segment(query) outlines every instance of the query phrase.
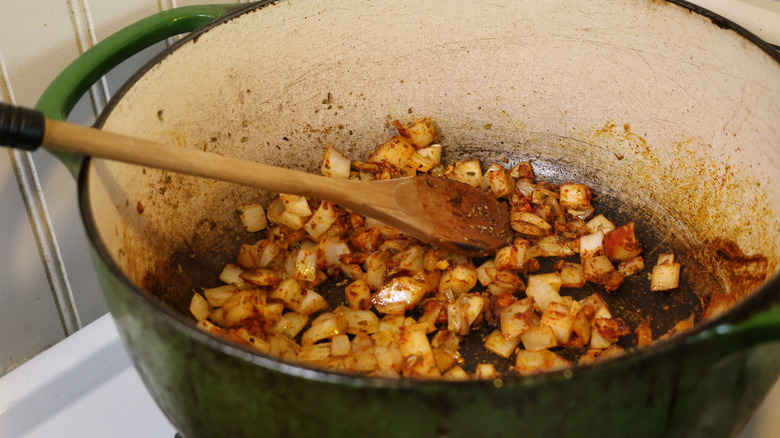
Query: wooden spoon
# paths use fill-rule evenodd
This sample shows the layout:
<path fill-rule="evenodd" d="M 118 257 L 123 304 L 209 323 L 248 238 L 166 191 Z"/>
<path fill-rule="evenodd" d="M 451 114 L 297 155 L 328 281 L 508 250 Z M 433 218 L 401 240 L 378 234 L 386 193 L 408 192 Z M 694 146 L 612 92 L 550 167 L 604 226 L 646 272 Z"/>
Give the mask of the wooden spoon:
<path fill-rule="evenodd" d="M 46 118 L 38 111 L 0 103 L 0 144 L 30 150 L 42 146 L 47 149 L 108 159 L 234 183 L 274 192 L 299 195 L 315 199 L 326 200 L 394 227 L 407 234 L 442 248 L 473 256 L 491 254 L 509 242 L 510 232 L 508 207 L 485 191 L 453 180 L 429 176 L 422 176 L 374 181 L 362 181 L 332 178 L 223 156 L 198 150 L 175 147 Z"/>

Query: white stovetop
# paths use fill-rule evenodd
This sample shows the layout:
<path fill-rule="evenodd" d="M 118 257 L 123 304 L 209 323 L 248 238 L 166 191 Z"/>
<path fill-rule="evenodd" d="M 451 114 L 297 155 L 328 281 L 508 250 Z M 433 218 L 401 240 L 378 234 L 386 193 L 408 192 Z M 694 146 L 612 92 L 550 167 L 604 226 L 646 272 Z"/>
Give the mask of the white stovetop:
<path fill-rule="evenodd" d="M 81 438 L 110 437 L 174 438 L 176 431 L 164 416 L 147 392 L 121 343 L 113 319 L 107 314 L 4 376 L 0 380 L 0 437 L 26 438 L 75 437 Z"/>
<path fill-rule="evenodd" d="M 112 437 L 173 438 L 176 432 L 146 391 L 119 339 L 113 319 L 107 314 L 0 379 L 0 437 L 18 438 Z M 780 434 L 780 417 L 776 414 L 780 409 L 780 383 L 776 385 L 750 423 L 738 438 L 777 438 Z"/>

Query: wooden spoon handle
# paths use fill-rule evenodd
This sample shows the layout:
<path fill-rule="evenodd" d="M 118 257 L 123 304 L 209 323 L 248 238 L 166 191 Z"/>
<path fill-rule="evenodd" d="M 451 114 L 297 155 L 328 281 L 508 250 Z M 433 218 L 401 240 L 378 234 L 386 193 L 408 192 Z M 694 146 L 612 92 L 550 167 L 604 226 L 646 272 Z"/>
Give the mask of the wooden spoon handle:
<path fill-rule="evenodd" d="M 494 250 L 507 243 L 509 220 L 505 206 L 480 190 L 455 181 L 427 176 L 373 181 L 357 181 L 333 178 L 223 156 L 194 149 L 177 147 L 46 118 L 38 111 L 0 104 L 0 144 L 34 151 L 39 146 L 67 153 L 97 157 L 228 182 L 280 193 L 294 194 L 333 202 L 353 211 L 379 220 L 423 241 L 454 251 L 479 254 Z M 481 213 L 474 217 L 477 207 Z"/>
<path fill-rule="evenodd" d="M 255 162 L 246 161 L 197 150 L 177 147 L 46 118 L 37 110 L 0 103 L 0 144 L 31 151 L 41 146 L 51 150 L 102 158 L 244 185 L 273 192 L 294 194 L 333 202 L 345 207 L 405 228 L 406 210 L 396 197 L 398 186 L 405 186 L 408 182 L 398 180 L 388 181 L 364 182 L 331 178 Z"/>
<path fill-rule="evenodd" d="M 197 150 L 177 147 L 50 119 L 46 119 L 42 145 L 48 149 L 96 157 L 172 171 L 193 176 L 209 178 L 274 192 L 293 194 L 332 202 L 362 214 L 372 217 L 422 238 L 426 236 L 417 229 L 418 218 L 409 217 L 409 199 L 399 200 L 398 193 L 415 194 L 413 184 L 405 179 L 378 181 L 357 181 L 327 177 L 250 161 L 242 160 Z"/>
<path fill-rule="evenodd" d="M 239 184 L 275 192 L 296 194 L 339 203 L 352 204 L 362 198 L 356 194 L 360 189 L 354 181 L 332 179 L 304 172 L 236 159 L 193 149 L 186 149 L 46 118 L 40 111 L 7 104 L 0 103 L 0 145 L 32 151 L 41 146 L 52 150 L 119 161 Z"/>
<path fill-rule="evenodd" d="M 46 123 L 42 145 L 48 149 L 114 160 L 228 182 L 249 186 L 275 192 L 288 193 L 329 200 L 336 203 L 353 201 L 351 193 L 358 189 L 353 181 L 333 179 L 305 172 L 282 168 L 260 163 L 242 160 L 202 151 L 177 147 L 50 119 L 46 119 Z"/>

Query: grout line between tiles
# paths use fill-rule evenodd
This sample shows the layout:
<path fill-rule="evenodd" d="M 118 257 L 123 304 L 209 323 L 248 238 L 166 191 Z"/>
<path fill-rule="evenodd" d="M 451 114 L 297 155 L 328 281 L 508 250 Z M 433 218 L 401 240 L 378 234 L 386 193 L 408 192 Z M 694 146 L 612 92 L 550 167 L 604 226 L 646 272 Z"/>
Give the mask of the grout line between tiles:
<path fill-rule="evenodd" d="M 87 0 L 68 0 L 68 6 L 74 30 L 78 51 L 82 54 L 97 43 L 97 39 L 94 25 Z M 96 118 L 102 112 L 110 98 L 109 88 L 105 77 L 101 77 L 99 81 L 90 88 L 89 93 L 94 112 Z"/>
<path fill-rule="evenodd" d="M 171 9 L 175 9 L 177 7 L 176 0 L 158 0 L 159 11 L 163 12 Z M 166 39 L 166 46 L 169 47 L 181 38 L 177 35 L 171 37 Z"/>
<path fill-rule="evenodd" d="M 16 177 L 17 183 L 25 205 L 32 230 L 46 274 L 65 335 L 69 336 L 82 327 L 75 301 L 60 251 L 32 157 L 29 152 L 13 149 L 8 149 L 9 157 Z M 0 97 L 5 101 L 14 104 L 15 100 L 2 53 L 0 51 L 0 75 L 2 86 Z"/>

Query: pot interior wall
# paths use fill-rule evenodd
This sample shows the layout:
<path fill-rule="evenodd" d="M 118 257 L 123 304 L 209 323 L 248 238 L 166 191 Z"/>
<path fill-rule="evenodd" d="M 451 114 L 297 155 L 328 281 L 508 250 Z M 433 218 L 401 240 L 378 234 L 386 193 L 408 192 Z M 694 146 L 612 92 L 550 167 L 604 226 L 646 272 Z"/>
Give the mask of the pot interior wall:
<path fill-rule="evenodd" d="M 646 264 L 666 245 L 685 245 L 685 274 L 698 279 L 697 292 L 704 294 L 721 287 L 740 297 L 777 271 L 780 252 L 780 131 L 771 125 L 780 118 L 780 63 L 745 38 L 675 4 L 656 1 L 535 2 L 531 1 L 456 2 L 445 7 L 436 1 L 290 0 L 259 7 L 190 40 L 154 65 L 116 99 L 103 120 L 103 129 L 243 158 L 316 172 L 324 150 L 329 145 L 358 160 L 395 132 L 389 122 L 427 116 L 436 122 L 449 161 L 478 156 L 484 163 L 532 160 L 539 176 L 559 182 L 578 181 L 592 185 L 603 199 L 621 199 L 616 210 L 635 214 L 656 238 L 646 249 Z M 98 231 L 115 262 L 137 283 L 166 296 L 175 308 L 186 308 L 192 288 L 214 285 L 220 268 L 251 235 L 242 232 L 235 210 L 243 202 L 268 199 L 260 191 L 94 159 L 88 189 Z M 715 241 L 732 241 L 745 253 L 763 257 L 740 260 L 709 249 Z M 748 273 L 735 280 L 734 265 Z"/>

